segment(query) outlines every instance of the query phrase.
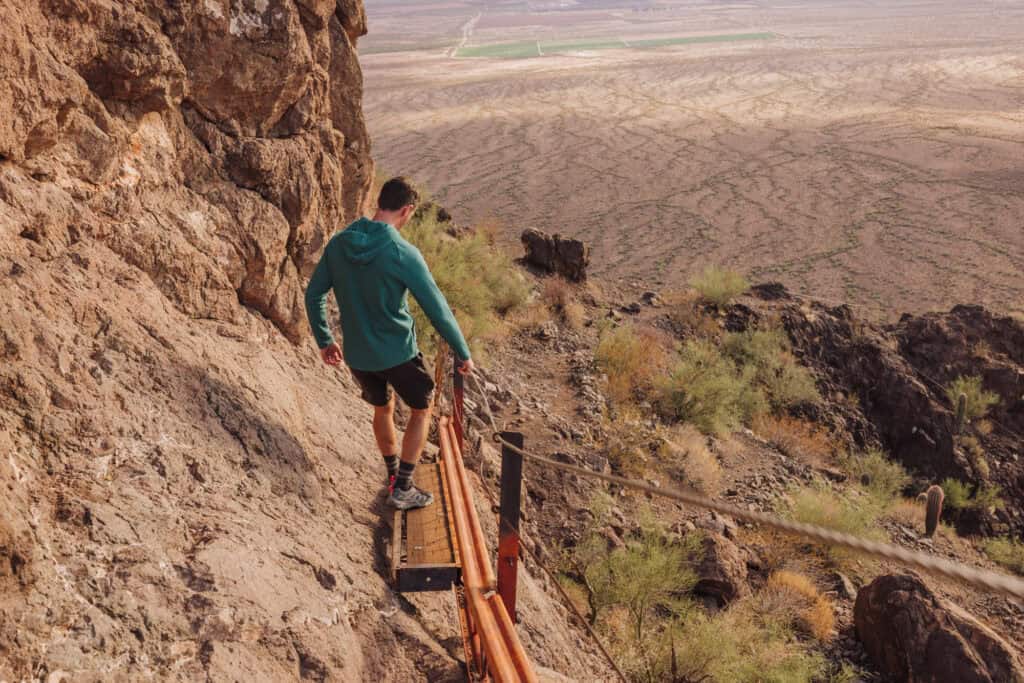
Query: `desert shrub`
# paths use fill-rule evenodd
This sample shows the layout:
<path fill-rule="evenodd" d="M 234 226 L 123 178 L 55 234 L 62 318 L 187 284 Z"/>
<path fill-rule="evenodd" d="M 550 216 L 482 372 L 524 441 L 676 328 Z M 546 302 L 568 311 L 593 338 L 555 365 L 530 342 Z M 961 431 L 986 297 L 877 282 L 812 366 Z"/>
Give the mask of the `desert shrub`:
<path fill-rule="evenodd" d="M 834 608 L 830 600 L 819 591 L 810 578 L 795 572 L 783 570 L 772 573 L 760 595 L 762 605 L 771 604 L 772 608 L 788 614 L 794 626 L 820 641 L 826 641 L 831 638 L 835 625 L 835 617 Z"/>
<path fill-rule="evenodd" d="M 984 480 L 988 479 L 991 472 L 987 457 L 979 439 L 973 436 L 959 436 L 957 440 L 966 453 L 969 461 L 976 476 Z"/>
<path fill-rule="evenodd" d="M 677 665 L 677 681 L 752 681 L 778 683 L 818 680 L 827 670 L 824 658 L 796 639 L 786 619 L 757 610 L 757 600 L 739 603 L 715 615 L 696 612 L 674 626 L 672 637 Z M 656 680 L 672 680 L 669 676 Z"/>
<path fill-rule="evenodd" d="M 615 412 L 614 416 L 605 419 L 602 426 L 605 452 L 611 467 L 617 474 L 629 477 L 641 477 L 645 472 L 652 453 L 651 448 L 652 436 L 634 408 L 626 407 Z"/>
<path fill-rule="evenodd" d="M 774 409 L 780 410 L 802 403 L 814 403 L 821 399 L 813 376 L 807 368 L 799 364 L 791 352 L 789 339 L 781 329 L 773 328 L 727 334 L 723 341 L 723 351 L 740 366 L 753 368 L 755 381 L 763 388 L 768 399 Z"/>
<path fill-rule="evenodd" d="M 597 610 L 617 606 L 627 610 L 633 632 L 638 642 L 643 642 L 646 624 L 658 614 L 681 614 L 689 607 L 679 596 L 688 592 L 696 584 L 697 578 L 692 568 L 690 558 L 698 547 L 699 539 L 697 535 L 687 536 L 682 543 L 668 539 L 659 527 L 649 526 L 633 537 L 626 539 L 624 547 L 613 550 L 604 558 L 587 566 L 585 570 L 586 580 L 594 591 Z"/>
<path fill-rule="evenodd" d="M 435 209 L 423 213 L 409 222 L 403 229 L 403 236 L 419 249 L 430 268 L 439 287 L 454 309 L 467 339 L 475 346 L 481 340 L 493 335 L 500 329 L 499 320 L 526 304 L 530 291 L 526 280 L 510 258 L 495 247 L 484 233 L 478 232 L 456 239 L 449 236 L 438 222 Z M 412 300 L 410 304 L 423 349 L 427 354 L 436 347 L 437 336 L 419 306 Z"/>
<path fill-rule="evenodd" d="M 966 405 L 965 416 L 968 421 L 985 417 L 991 407 L 999 404 L 999 395 L 983 389 L 981 376 L 959 376 L 946 386 L 946 394 L 955 409 L 958 405 L 959 397 L 962 393 L 966 398 Z"/>
<path fill-rule="evenodd" d="M 571 285 L 563 278 L 559 276 L 552 276 L 544 279 L 542 287 L 542 297 L 546 304 L 555 311 L 559 311 L 574 299 Z"/>
<path fill-rule="evenodd" d="M 703 493 L 714 495 L 721 490 L 722 472 L 720 464 L 708 447 L 706 437 L 692 425 L 679 425 L 671 430 L 666 441 L 666 451 L 663 455 L 671 459 L 681 470 L 686 480 Z"/>
<path fill-rule="evenodd" d="M 984 540 L 983 549 L 990 559 L 1008 570 L 1024 576 L 1024 543 L 1015 539 L 1007 538 L 992 538 Z"/>
<path fill-rule="evenodd" d="M 664 352 L 658 342 L 650 335 L 627 323 L 616 327 L 609 327 L 602 331 L 595 353 L 595 359 L 599 367 L 607 377 L 606 389 L 613 402 L 622 404 L 632 401 L 640 390 L 650 385 L 664 362 Z"/>
<path fill-rule="evenodd" d="M 792 497 L 790 516 L 796 521 L 825 527 L 857 535 L 867 532 L 876 518 L 875 511 L 854 505 L 835 491 L 816 487 L 809 487 L 798 490 Z"/>
<path fill-rule="evenodd" d="M 758 390 L 751 386 L 749 375 L 741 374 L 730 359 L 722 355 L 714 344 L 700 340 L 689 340 L 681 350 L 675 363 L 656 386 L 655 399 L 660 412 L 667 417 L 689 422 L 705 433 L 720 434 L 735 430 L 763 404 L 763 398 Z"/>
<path fill-rule="evenodd" d="M 911 478 L 900 464 L 887 458 L 881 450 L 872 449 L 862 454 L 852 454 L 843 459 L 842 465 L 853 481 L 859 484 L 872 495 L 878 504 L 887 505 L 902 492 L 905 487 L 909 485 Z"/>
<path fill-rule="evenodd" d="M 795 629 L 826 635 L 827 617 L 815 598 L 805 598 L 802 592 L 787 600 L 772 598 L 780 606 L 778 610 L 760 609 L 764 601 L 746 600 L 712 616 L 681 597 L 694 586 L 693 563 L 699 561 L 700 536 L 692 533 L 680 541 L 667 538 L 662 529 L 648 517 L 641 520 L 642 531 L 627 539 L 624 546 L 613 550 L 597 530 L 605 521 L 611 501 L 605 497 L 590 506 L 595 516 L 567 563 L 572 576 L 562 579 L 574 601 L 583 606 L 607 642 L 619 666 L 633 681 L 769 681 L 781 683 L 817 680 L 828 673 L 824 659 L 796 637 Z M 782 595 L 783 591 L 765 589 L 756 596 Z"/>
<path fill-rule="evenodd" d="M 783 503 L 781 512 L 795 521 L 823 527 L 858 536 L 870 538 L 881 538 L 875 522 L 882 511 L 872 500 L 853 500 L 836 491 L 820 485 L 812 485 L 798 488 L 790 492 L 788 502 Z M 847 550 L 828 546 L 827 553 L 833 560 L 841 560 L 849 554 Z"/>
<path fill-rule="evenodd" d="M 692 279 L 691 284 L 697 291 L 703 300 L 720 307 L 726 306 L 736 297 L 746 292 L 750 287 L 749 282 L 738 272 L 713 266 L 709 266 L 699 275 Z"/>
<path fill-rule="evenodd" d="M 953 510 L 958 510 L 1002 508 L 1005 504 L 1000 496 L 1001 490 L 998 486 L 981 484 L 973 493 L 970 485 L 955 479 L 947 478 L 940 484 L 945 495 L 944 506 Z"/>
<path fill-rule="evenodd" d="M 820 466 L 829 460 L 837 449 L 836 443 L 826 431 L 807 421 L 787 416 L 780 417 L 767 414 L 756 416 L 752 424 L 753 431 L 768 441 L 785 454 L 810 464 Z"/>
<path fill-rule="evenodd" d="M 835 668 L 829 673 L 825 679 L 829 683 L 858 683 L 862 681 L 868 680 L 868 676 L 860 669 L 853 665 L 848 663 L 843 663 L 840 665 L 835 665 Z"/>

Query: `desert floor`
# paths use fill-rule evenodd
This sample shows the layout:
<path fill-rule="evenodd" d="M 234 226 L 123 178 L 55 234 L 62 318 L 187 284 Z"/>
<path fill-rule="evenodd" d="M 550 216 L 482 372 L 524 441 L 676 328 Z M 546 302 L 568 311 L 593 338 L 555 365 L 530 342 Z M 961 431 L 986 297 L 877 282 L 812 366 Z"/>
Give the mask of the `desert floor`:
<path fill-rule="evenodd" d="M 608 282 L 640 282 L 650 287 L 677 288 L 710 263 L 745 271 L 754 280 L 781 280 L 799 293 L 856 304 L 881 316 L 979 301 L 1007 311 L 1024 311 L 1024 1 L 677 3 L 658 13 L 624 9 L 615 2 L 575 3 L 561 11 L 522 11 L 522 3 L 405 3 L 371 2 L 364 68 L 367 116 L 380 169 L 417 178 L 464 222 L 495 220 L 510 249 L 526 226 L 581 237 L 594 246 L 594 273 Z M 573 49 L 589 40 L 596 46 L 670 37 L 756 33 L 772 37 L 641 49 Z M 535 39 L 540 57 L 513 59 L 459 57 L 498 43 L 526 44 Z M 395 35 L 422 42 L 394 46 Z M 558 43 L 570 45 L 552 53 L 541 49 Z"/>

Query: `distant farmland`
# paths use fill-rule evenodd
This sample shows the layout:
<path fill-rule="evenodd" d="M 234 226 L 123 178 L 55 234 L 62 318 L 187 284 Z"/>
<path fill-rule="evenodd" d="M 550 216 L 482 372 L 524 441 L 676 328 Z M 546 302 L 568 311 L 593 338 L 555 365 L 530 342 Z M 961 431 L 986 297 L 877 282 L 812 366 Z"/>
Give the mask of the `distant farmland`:
<path fill-rule="evenodd" d="M 466 47 L 459 49 L 456 56 L 460 58 L 477 58 L 481 57 L 511 59 L 537 57 L 547 54 L 559 54 L 571 52 L 617 49 L 649 49 L 670 46 L 691 44 L 767 40 L 774 38 L 774 33 L 759 33 L 727 34 L 630 40 L 614 39 L 582 40 L 576 41 L 524 41 L 483 45 Z"/>

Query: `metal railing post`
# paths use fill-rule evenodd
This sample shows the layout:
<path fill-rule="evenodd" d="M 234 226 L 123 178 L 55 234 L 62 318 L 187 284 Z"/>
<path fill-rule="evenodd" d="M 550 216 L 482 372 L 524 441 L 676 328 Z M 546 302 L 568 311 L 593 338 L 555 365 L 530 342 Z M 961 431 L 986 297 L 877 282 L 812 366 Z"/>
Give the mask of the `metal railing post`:
<path fill-rule="evenodd" d="M 520 539 L 519 530 L 521 511 L 522 455 L 503 442 L 501 453 L 501 468 L 497 589 L 509 615 L 514 623 L 518 623 L 516 608 L 517 574 Z M 512 432 L 502 432 L 500 437 L 521 450 L 524 446 L 524 437 L 522 433 Z"/>

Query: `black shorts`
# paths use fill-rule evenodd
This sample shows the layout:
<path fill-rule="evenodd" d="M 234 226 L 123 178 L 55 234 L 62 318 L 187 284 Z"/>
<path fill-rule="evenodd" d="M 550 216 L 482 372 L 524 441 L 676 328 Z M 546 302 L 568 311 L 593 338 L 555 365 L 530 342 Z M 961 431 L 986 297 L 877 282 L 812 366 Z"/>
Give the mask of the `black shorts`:
<path fill-rule="evenodd" d="M 410 361 L 386 370 L 374 372 L 363 371 L 350 368 L 352 374 L 362 389 L 362 398 L 373 406 L 382 407 L 388 404 L 391 398 L 389 384 L 408 407 L 421 411 L 430 407 L 433 395 L 434 381 L 424 364 L 422 353 Z"/>

